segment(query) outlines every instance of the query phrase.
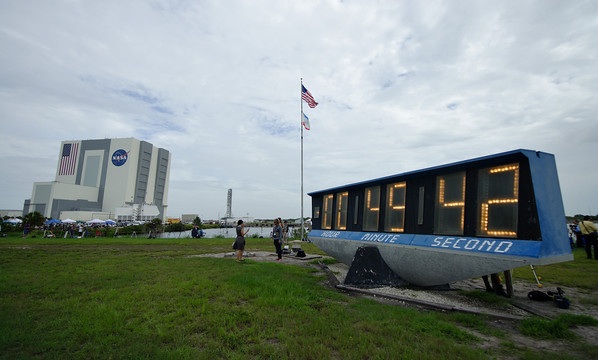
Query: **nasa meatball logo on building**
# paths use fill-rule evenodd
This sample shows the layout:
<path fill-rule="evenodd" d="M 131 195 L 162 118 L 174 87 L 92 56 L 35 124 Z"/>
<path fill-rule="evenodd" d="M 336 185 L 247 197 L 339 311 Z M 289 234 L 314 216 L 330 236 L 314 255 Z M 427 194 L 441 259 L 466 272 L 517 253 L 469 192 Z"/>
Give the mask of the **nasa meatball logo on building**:
<path fill-rule="evenodd" d="M 112 163 L 116 166 L 121 166 L 125 164 L 128 158 L 128 152 L 122 149 L 119 149 L 114 152 L 111 159 Z"/>

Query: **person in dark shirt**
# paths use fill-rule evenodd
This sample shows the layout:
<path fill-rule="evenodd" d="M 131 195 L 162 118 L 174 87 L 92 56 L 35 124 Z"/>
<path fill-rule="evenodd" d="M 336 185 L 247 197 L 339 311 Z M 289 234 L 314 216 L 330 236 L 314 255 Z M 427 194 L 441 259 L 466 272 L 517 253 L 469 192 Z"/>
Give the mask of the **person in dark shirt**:
<path fill-rule="evenodd" d="M 274 219 L 274 226 L 272 232 L 272 236 L 277 255 L 277 261 L 281 261 L 282 259 L 282 232 L 283 230 L 279 219 Z"/>
<path fill-rule="evenodd" d="M 243 220 L 238 220 L 236 228 L 236 234 L 237 236 L 234 244 L 234 248 L 236 251 L 236 261 L 239 262 L 244 261 L 243 254 L 246 242 L 245 239 L 245 235 L 248 233 L 249 229 L 245 229 L 244 225 Z"/>

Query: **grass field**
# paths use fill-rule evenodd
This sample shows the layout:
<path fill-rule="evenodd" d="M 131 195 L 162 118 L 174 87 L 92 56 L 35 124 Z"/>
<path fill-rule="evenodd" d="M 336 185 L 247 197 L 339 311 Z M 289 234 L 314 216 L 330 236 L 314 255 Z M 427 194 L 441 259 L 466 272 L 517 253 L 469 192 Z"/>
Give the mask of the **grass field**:
<path fill-rule="evenodd" d="M 25 239 L 10 237 L 0 239 L 0 359 L 89 359 L 365 359 L 484 359 L 501 358 L 550 359 L 597 358 L 598 348 L 595 344 L 585 344 L 563 335 L 553 341 L 571 341 L 571 354 L 550 351 L 534 352 L 517 346 L 481 316 L 454 313 L 447 314 L 383 304 L 371 299 L 347 295 L 324 285 L 325 276 L 314 268 L 248 260 L 240 264 L 231 259 L 199 257 L 193 255 L 230 251 L 231 239 L 132 239 L 128 238 L 68 239 Z M 598 290 L 598 265 L 576 261 L 543 267 L 538 271 L 564 282 L 573 281 L 592 292 Z M 483 346 L 483 340 L 468 330 L 505 338 L 499 348 L 490 350 Z M 270 239 L 248 239 L 248 251 L 273 250 Z M 592 323 L 592 319 L 572 317 L 566 322 L 564 331 L 580 322 Z M 312 244 L 305 243 L 304 248 L 309 254 L 322 253 Z M 531 272 L 515 271 L 515 276 L 531 276 Z M 579 276 L 580 272 L 588 270 L 588 276 Z M 529 325 L 545 327 L 546 323 Z"/>

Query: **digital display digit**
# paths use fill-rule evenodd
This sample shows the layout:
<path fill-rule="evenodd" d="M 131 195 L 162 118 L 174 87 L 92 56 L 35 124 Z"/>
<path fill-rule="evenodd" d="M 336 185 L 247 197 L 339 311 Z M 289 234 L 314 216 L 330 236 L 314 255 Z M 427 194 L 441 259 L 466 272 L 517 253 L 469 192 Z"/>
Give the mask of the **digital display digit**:
<path fill-rule="evenodd" d="M 406 191 L 406 182 L 400 182 L 387 185 L 387 196 L 385 216 L 385 231 L 392 232 L 404 232 L 405 211 Z"/>
<path fill-rule="evenodd" d="M 425 188 L 421 185 L 418 189 L 418 207 L 417 224 L 421 226 L 424 222 L 424 208 L 425 192 Z"/>
<path fill-rule="evenodd" d="M 353 219 L 353 223 L 354 225 L 358 224 L 359 204 L 359 196 L 355 196 L 354 205 Z"/>
<path fill-rule="evenodd" d="M 337 208 L 336 215 L 336 224 L 335 229 L 342 230 L 346 230 L 347 220 L 348 198 L 348 192 L 337 193 L 337 200 L 336 204 Z"/>
<path fill-rule="evenodd" d="M 482 169 L 478 173 L 478 201 L 479 205 L 478 214 L 479 223 L 477 229 L 477 236 L 517 237 L 518 213 L 519 185 L 519 165 L 517 163 Z"/>
<path fill-rule="evenodd" d="M 366 231 L 377 231 L 379 222 L 380 198 L 380 189 L 379 185 L 374 187 L 369 187 L 365 189 L 365 197 L 364 212 L 363 229 Z"/>
<path fill-rule="evenodd" d="M 464 223 L 465 206 L 466 176 L 465 172 L 452 173 L 454 174 L 442 175 L 437 177 L 435 216 L 435 222 L 434 233 L 437 234 L 463 235 Z"/>
<path fill-rule="evenodd" d="M 329 195 L 324 196 L 322 216 L 322 228 L 325 229 L 331 229 L 332 225 L 333 205 L 333 195 L 331 194 Z"/>

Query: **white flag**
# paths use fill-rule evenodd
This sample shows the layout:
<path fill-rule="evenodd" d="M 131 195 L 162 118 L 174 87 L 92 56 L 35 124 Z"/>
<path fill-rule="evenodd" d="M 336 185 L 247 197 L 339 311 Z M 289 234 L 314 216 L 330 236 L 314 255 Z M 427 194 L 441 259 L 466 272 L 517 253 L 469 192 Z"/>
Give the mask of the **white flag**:
<path fill-rule="evenodd" d="M 302 124 L 305 128 L 306 130 L 310 130 L 310 126 L 309 119 L 302 111 Z"/>

